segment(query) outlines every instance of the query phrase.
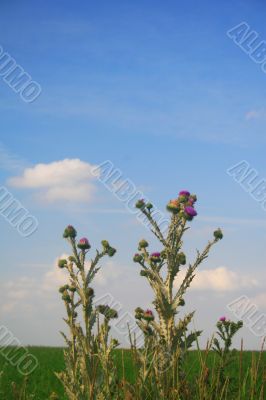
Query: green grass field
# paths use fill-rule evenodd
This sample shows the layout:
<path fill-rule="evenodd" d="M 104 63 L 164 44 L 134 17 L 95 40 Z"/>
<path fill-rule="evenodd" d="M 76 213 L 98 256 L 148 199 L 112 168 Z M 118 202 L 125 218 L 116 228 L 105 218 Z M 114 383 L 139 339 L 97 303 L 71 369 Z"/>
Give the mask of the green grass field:
<path fill-rule="evenodd" d="M 62 386 L 54 374 L 55 371 L 61 371 L 64 367 L 63 348 L 38 347 L 29 347 L 30 353 L 37 357 L 39 364 L 29 377 L 28 382 L 28 393 L 35 395 L 34 399 L 39 400 L 48 400 L 52 391 L 56 392 L 62 400 L 66 399 L 63 392 Z M 3 370 L 0 387 L 1 392 L 0 397 L 1 400 L 14 400 L 11 389 L 11 382 L 21 385 L 23 381 L 23 376 L 21 376 L 16 367 L 10 365 L 0 353 L 0 371 Z M 131 357 L 130 351 L 126 350 L 118 350 L 114 353 L 120 376 L 132 382 L 134 381 L 135 373 L 132 368 Z M 199 366 L 200 353 L 196 351 L 192 351 L 188 354 L 186 371 L 187 371 L 189 380 L 195 379 Z M 242 363 L 242 377 L 246 374 L 252 362 L 252 357 L 256 358 L 259 357 L 259 352 L 243 352 Z M 232 377 L 239 378 L 239 362 L 237 358 L 235 363 L 231 365 L 230 369 Z M 208 365 L 211 369 L 215 364 L 215 354 L 210 352 Z M 264 351 L 263 356 L 263 365 L 266 366 L 266 354 Z"/>

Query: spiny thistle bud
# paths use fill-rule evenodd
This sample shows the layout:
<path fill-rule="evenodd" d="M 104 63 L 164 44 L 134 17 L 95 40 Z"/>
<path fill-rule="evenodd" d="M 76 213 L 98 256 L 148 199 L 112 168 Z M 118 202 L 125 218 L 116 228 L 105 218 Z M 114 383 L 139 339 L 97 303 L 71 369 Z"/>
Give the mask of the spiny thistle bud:
<path fill-rule="evenodd" d="M 147 321 L 152 321 L 154 320 L 154 316 L 151 310 L 147 309 L 143 314 L 143 319 L 145 319 Z"/>
<path fill-rule="evenodd" d="M 101 243 L 104 249 L 108 249 L 110 246 L 108 241 L 106 240 L 102 240 Z"/>
<path fill-rule="evenodd" d="M 118 318 L 118 314 L 117 310 L 109 308 L 108 312 L 107 313 L 106 315 L 105 313 L 105 317 L 108 319 L 114 319 Z"/>
<path fill-rule="evenodd" d="M 90 297 L 94 295 L 94 290 L 92 288 L 88 287 L 86 290 L 86 294 L 89 298 Z"/>
<path fill-rule="evenodd" d="M 137 253 L 136 253 L 133 258 L 133 261 L 136 262 L 141 262 L 143 258 L 142 255 L 141 255 Z"/>
<path fill-rule="evenodd" d="M 59 292 L 62 293 L 65 291 L 65 286 L 61 286 L 59 289 Z"/>
<path fill-rule="evenodd" d="M 183 298 L 180 298 L 179 302 L 179 306 L 184 306 L 185 304 L 185 302 Z"/>
<path fill-rule="evenodd" d="M 76 230 L 75 229 L 72 225 L 68 225 L 65 229 L 63 235 L 64 238 L 75 238 L 77 234 Z"/>
<path fill-rule="evenodd" d="M 76 258 L 73 256 L 69 256 L 68 259 L 71 263 L 72 262 L 76 263 Z"/>
<path fill-rule="evenodd" d="M 148 242 L 144 239 L 142 239 L 139 243 L 139 249 L 147 248 L 149 246 Z"/>
<path fill-rule="evenodd" d="M 193 208 L 195 207 L 190 206 L 186 206 L 184 210 L 185 216 L 185 217 L 187 220 L 191 220 L 197 215 L 197 211 Z"/>
<path fill-rule="evenodd" d="M 146 204 L 146 208 L 150 211 L 153 207 L 153 206 L 150 202 Z"/>
<path fill-rule="evenodd" d="M 113 257 L 116 252 L 116 249 L 112 247 L 109 247 L 108 251 L 107 252 L 107 253 L 109 257 Z"/>
<path fill-rule="evenodd" d="M 137 201 L 135 207 L 136 205 L 136 208 L 140 209 L 144 209 L 145 207 L 145 203 L 144 199 L 141 199 Z"/>
<path fill-rule="evenodd" d="M 68 303 L 71 303 L 71 299 L 69 295 L 68 294 L 64 294 L 62 297 L 63 300 Z"/>
<path fill-rule="evenodd" d="M 91 246 L 87 238 L 83 237 L 85 238 L 81 238 L 78 243 L 77 246 L 78 248 L 82 250 L 86 250 L 90 249 Z"/>
<path fill-rule="evenodd" d="M 144 311 L 139 307 L 135 309 L 135 318 L 139 320 L 142 318 Z"/>
<path fill-rule="evenodd" d="M 105 318 L 109 319 L 113 319 L 118 317 L 118 314 L 116 310 L 111 308 L 107 305 L 99 305 L 97 308 L 98 312 L 105 316 Z"/>
<path fill-rule="evenodd" d="M 213 234 L 215 238 L 215 239 L 220 240 L 223 238 L 223 234 L 220 228 L 216 230 L 215 230 Z"/>
<path fill-rule="evenodd" d="M 61 268 L 65 268 L 67 265 L 67 260 L 65 259 L 59 259 L 58 262 L 58 267 Z"/>
<path fill-rule="evenodd" d="M 160 255 L 161 256 L 160 252 L 155 252 L 151 254 L 150 259 L 151 261 L 156 262 L 156 263 L 161 261 Z"/>
<path fill-rule="evenodd" d="M 195 205 L 194 204 L 197 200 L 197 196 L 195 195 L 190 195 L 188 199 L 188 200 L 187 204 L 191 206 Z"/>
<path fill-rule="evenodd" d="M 166 207 L 168 211 L 169 211 L 175 214 L 179 212 L 180 210 L 180 204 L 178 200 L 176 199 L 172 200 L 170 200 Z"/>
<path fill-rule="evenodd" d="M 72 293 L 76 292 L 77 289 L 75 288 L 77 287 L 71 286 L 70 285 L 69 289 Z"/>
<path fill-rule="evenodd" d="M 185 265 L 186 263 L 186 255 L 182 252 L 178 254 L 178 260 L 180 265 Z"/>

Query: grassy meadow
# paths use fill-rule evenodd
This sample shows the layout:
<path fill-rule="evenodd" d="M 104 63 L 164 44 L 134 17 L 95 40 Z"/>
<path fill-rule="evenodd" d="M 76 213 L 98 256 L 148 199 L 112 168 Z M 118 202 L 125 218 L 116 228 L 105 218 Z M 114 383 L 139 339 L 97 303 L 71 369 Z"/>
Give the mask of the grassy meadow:
<path fill-rule="evenodd" d="M 39 366 L 29 376 L 27 380 L 27 395 L 34 395 L 32 398 L 36 400 L 48 400 L 52 392 L 57 393 L 60 400 L 66 399 L 62 385 L 53 373 L 64 369 L 64 365 L 63 348 L 49 347 L 29 347 L 29 352 L 38 358 Z M 247 394 L 242 398 L 249 400 L 251 397 L 249 390 L 251 376 L 250 371 L 251 365 L 258 361 L 261 356 L 261 367 L 258 372 L 259 376 L 259 380 L 265 379 L 266 371 L 266 353 L 244 351 L 243 353 L 239 352 L 236 353 L 235 361 L 231 364 L 230 369 L 232 379 L 239 380 L 243 383 L 246 378 Z M 14 396 L 11 384 L 13 381 L 19 388 L 23 383 L 23 376 L 18 372 L 17 368 L 10 365 L 0 353 L 0 369 L 2 372 L 0 388 L 0 399 L 7 400 L 19 400 Z M 119 371 L 119 375 L 121 379 L 125 379 L 130 382 L 134 382 L 135 372 L 133 368 L 130 351 L 118 349 L 114 353 L 115 361 Z M 204 351 L 198 352 L 197 350 L 188 352 L 186 363 L 187 379 L 192 382 L 199 378 L 200 364 L 205 361 L 206 354 Z M 213 352 L 209 352 L 206 364 L 208 365 L 211 374 L 216 362 L 216 356 Z"/>

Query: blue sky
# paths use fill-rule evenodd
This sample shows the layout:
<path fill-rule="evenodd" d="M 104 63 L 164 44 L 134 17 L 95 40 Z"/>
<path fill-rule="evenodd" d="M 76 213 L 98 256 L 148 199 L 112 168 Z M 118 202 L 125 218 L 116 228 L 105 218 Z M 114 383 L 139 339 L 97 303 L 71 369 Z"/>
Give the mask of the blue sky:
<path fill-rule="evenodd" d="M 1 262 L 1 322 L 10 328 L 24 344 L 61 344 L 59 331 L 63 310 L 55 287 L 61 279 L 54 266 L 56 258 L 68 250 L 61 236 L 65 225 L 71 223 L 97 247 L 102 238 L 108 238 L 118 250 L 117 257 L 104 267 L 106 272 L 96 283 L 99 294 L 110 292 L 131 313 L 136 306 L 149 306 L 152 298 L 146 282 L 139 275 L 132 258 L 140 238 L 152 236 L 99 181 L 90 179 L 90 188 L 78 185 L 80 177 L 71 179 L 55 190 L 48 182 L 43 186 L 34 186 L 24 179 L 26 167 L 36 174 L 36 165 L 41 163 L 53 173 L 64 159 L 79 160 L 88 167 L 109 160 L 162 210 L 169 199 L 175 197 L 180 189 L 187 188 L 198 195 L 198 217 L 193 223 L 185 245 L 192 260 L 196 248 L 201 248 L 218 225 L 224 230 L 225 238 L 214 250 L 201 271 L 210 271 L 209 289 L 200 283 L 188 296 L 188 309 L 198 308 L 195 322 L 199 328 L 206 328 L 203 342 L 212 332 L 217 317 L 225 314 L 234 319 L 225 306 L 240 295 L 247 295 L 258 307 L 260 313 L 266 312 L 266 301 L 263 284 L 265 277 L 265 211 L 225 170 L 245 159 L 258 173 L 258 180 L 266 177 L 265 154 L 265 132 L 266 112 L 265 91 L 266 75 L 256 63 L 227 36 L 226 32 L 244 20 L 258 35 L 261 40 L 266 40 L 264 1 L 185 2 L 133 1 L 70 2 L 65 0 L 40 2 L 1 1 L 0 10 L 0 45 L 43 88 L 40 96 L 32 103 L 27 104 L 0 78 L 1 125 L 0 136 L 1 183 L 39 220 L 38 232 L 25 239 L 1 216 L 0 225 L 2 231 Z M 248 348 L 258 348 L 260 340 L 246 327 L 242 333 Z M 21 185 L 10 185 L 13 177 L 19 177 Z M 77 194 L 67 199 L 65 193 L 70 190 Z M 219 280 L 227 283 L 219 288 Z M 84 189 L 86 194 L 78 193 Z"/>

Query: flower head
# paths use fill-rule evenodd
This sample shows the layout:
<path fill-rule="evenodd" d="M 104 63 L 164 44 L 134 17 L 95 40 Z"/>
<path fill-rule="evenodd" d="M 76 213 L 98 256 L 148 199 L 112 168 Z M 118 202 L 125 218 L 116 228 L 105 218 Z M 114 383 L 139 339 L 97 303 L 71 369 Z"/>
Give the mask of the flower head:
<path fill-rule="evenodd" d="M 221 240 L 223 238 L 223 234 L 220 228 L 216 230 L 215 230 L 213 234 L 216 240 Z"/>
<path fill-rule="evenodd" d="M 189 197 L 190 196 L 190 192 L 186 190 L 183 190 L 179 192 L 179 196 L 184 196 Z"/>
<path fill-rule="evenodd" d="M 154 316 L 152 311 L 149 309 L 147 309 L 143 314 L 143 319 L 147 320 L 145 321 L 150 321 L 154 320 Z"/>
<path fill-rule="evenodd" d="M 143 209 L 145 207 L 145 203 L 144 199 L 141 199 L 137 201 L 136 204 L 136 208 Z"/>
<path fill-rule="evenodd" d="M 91 246 L 87 238 L 83 237 L 85 238 L 81 238 L 78 243 L 77 246 L 79 248 L 82 250 L 86 250 L 90 249 Z"/>
<path fill-rule="evenodd" d="M 58 267 L 61 268 L 65 268 L 67 265 L 67 260 L 65 259 L 59 259 L 58 262 Z"/>
<path fill-rule="evenodd" d="M 161 260 L 161 253 L 159 252 L 153 252 L 150 257 L 151 261 L 156 262 L 160 262 Z"/>
<path fill-rule="evenodd" d="M 192 220 L 194 216 L 195 217 L 197 215 L 197 211 L 193 208 L 195 207 L 190 206 L 186 206 L 184 210 L 185 212 L 185 216 L 186 214 L 187 219 Z"/>
<path fill-rule="evenodd" d="M 140 239 L 139 245 L 139 249 L 141 249 L 145 248 L 149 246 L 148 242 L 144 239 L 142 239 L 141 241 Z"/>
<path fill-rule="evenodd" d="M 221 322 L 225 322 L 226 321 L 226 317 L 224 316 L 223 316 L 219 318 L 220 323 Z"/>
<path fill-rule="evenodd" d="M 77 234 L 76 230 L 75 229 L 72 225 L 68 225 L 65 229 L 63 235 L 64 238 L 75 238 Z"/>
<path fill-rule="evenodd" d="M 178 200 L 179 199 L 172 199 L 174 200 L 170 200 L 166 207 L 168 211 L 172 212 L 173 213 L 178 213 L 180 209 L 180 204 Z"/>
<path fill-rule="evenodd" d="M 133 258 L 133 261 L 136 262 L 141 262 L 142 260 L 142 255 L 141 255 L 138 253 L 136 253 Z"/>

